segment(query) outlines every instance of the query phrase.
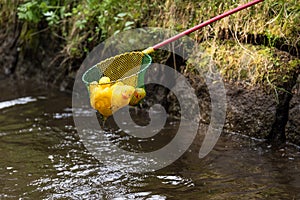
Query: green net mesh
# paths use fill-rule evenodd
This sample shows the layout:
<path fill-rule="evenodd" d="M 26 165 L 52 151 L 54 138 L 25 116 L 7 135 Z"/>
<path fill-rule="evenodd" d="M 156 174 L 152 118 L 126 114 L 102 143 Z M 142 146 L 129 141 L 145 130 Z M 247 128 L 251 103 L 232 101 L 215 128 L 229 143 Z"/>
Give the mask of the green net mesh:
<path fill-rule="evenodd" d="M 147 69 L 150 65 L 152 61 L 151 57 L 149 55 L 142 52 L 130 52 L 128 53 L 121 54 L 114 57 L 109 58 L 97 64 L 89 69 L 83 74 L 82 79 L 85 84 L 86 84 L 87 88 L 91 82 L 96 81 L 98 82 L 101 77 L 105 76 L 110 78 L 111 82 L 120 81 L 127 85 L 135 87 L 139 87 L 144 85 L 144 75 Z"/>

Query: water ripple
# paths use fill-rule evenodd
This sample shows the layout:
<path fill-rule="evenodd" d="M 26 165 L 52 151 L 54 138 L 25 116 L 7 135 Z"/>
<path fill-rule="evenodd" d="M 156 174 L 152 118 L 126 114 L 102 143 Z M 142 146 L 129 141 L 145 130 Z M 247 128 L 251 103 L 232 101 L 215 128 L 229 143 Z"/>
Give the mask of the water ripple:
<path fill-rule="evenodd" d="M 20 98 L 12 100 L 0 102 L 0 109 L 2 109 L 13 106 L 21 104 L 26 104 L 32 102 L 37 101 L 37 99 L 32 97 L 23 97 L 21 98 Z"/>

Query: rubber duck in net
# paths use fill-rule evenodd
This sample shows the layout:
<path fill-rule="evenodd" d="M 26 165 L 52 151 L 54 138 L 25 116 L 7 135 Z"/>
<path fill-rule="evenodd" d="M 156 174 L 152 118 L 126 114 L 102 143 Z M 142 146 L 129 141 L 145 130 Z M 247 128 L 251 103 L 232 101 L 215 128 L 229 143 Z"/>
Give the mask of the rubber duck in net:
<path fill-rule="evenodd" d="M 130 100 L 134 93 L 135 89 L 133 86 L 125 85 L 121 82 L 118 82 L 112 85 L 108 77 L 103 77 L 98 81 L 100 82 L 93 81 L 95 82 L 90 83 L 89 87 L 90 95 L 90 103 L 93 108 L 97 110 L 106 118 L 110 116 L 115 112 L 121 108 L 129 104 Z"/>

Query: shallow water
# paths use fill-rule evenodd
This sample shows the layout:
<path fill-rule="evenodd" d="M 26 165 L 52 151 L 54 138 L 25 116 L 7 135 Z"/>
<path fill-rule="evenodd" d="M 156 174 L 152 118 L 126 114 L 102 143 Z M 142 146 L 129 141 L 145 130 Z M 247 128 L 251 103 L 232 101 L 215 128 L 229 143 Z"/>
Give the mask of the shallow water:
<path fill-rule="evenodd" d="M 158 171 L 146 173 L 128 173 L 120 167 L 109 163 L 104 164 L 91 155 L 82 143 L 74 125 L 72 113 L 71 95 L 59 92 L 54 89 L 47 90 L 41 85 L 31 83 L 4 80 L 0 82 L 1 95 L 0 100 L 0 160 L 0 199 L 243 199 L 300 199 L 300 156 L 299 149 L 291 145 L 276 151 L 260 145 L 259 141 L 234 134 L 223 134 L 212 152 L 206 157 L 202 159 L 198 158 L 201 137 L 199 136 L 187 152 L 172 164 Z M 129 138 L 121 131 L 107 131 L 103 133 L 114 142 L 124 146 L 128 149 L 136 149 L 140 145 L 149 150 L 163 146 L 176 134 L 178 122 L 169 118 L 163 132 L 151 142 Z M 115 127 L 109 120 L 107 126 Z M 146 120 L 139 116 L 137 120 Z M 201 125 L 201 129 L 205 130 L 205 125 Z M 103 146 L 103 150 L 107 150 L 108 146 Z"/>

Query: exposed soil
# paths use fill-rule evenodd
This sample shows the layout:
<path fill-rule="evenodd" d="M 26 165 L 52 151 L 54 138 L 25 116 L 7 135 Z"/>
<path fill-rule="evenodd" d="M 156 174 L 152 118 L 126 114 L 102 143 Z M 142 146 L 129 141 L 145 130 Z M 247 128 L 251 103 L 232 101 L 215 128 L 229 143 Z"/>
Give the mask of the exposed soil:
<path fill-rule="evenodd" d="M 74 78 L 82 60 L 74 58 L 70 59 L 63 53 L 59 43 L 61 42 L 51 34 L 50 31 L 46 31 L 41 34 L 33 35 L 31 39 L 34 43 L 32 47 L 22 45 L 22 41 L 20 39 L 20 27 L 17 27 L 10 31 L 4 31 L 0 32 L 0 52 L 1 56 L 0 63 L 0 76 L 15 76 L 21 79 L 33 78 L 46 85 L 54 85 L 60 87 L 61 90 L 71 90 L 73 86 Z"/>
<path fill-rule="evenodd" d="M 226 83 L 225 81 L 225 86 L 227 98 L 227 103 L 226 122 L 224 127 L 227 132 L 234 132 L 258 138 L 266 138 L 270 132 L 275 119 L 276 107 L 277 103 L 274 93 L 268 93 L 263 88 L 257 87 L 251 87 L 240 84 Z M 286 128 L 285 129 L 287 140 L 290 142 L 300 145 L 300 117 L 299 113 L 300 109 L 300 89 L 299 85 L 300 75 L 298 78 L 298 82 L 293 89 L 293 96 L 289 107 L 289 116 Z M 199 104 L 202 114 L 201 112 L 202 121 L 208 123 L 210 118 L 210 100 L 206 85 L 198 76 L 188 75 L 191 80 L 192 86 L 196 89 L 196 93 L 199 99 Z M 179 107 L 173 105 L 175 110 Z"/>

